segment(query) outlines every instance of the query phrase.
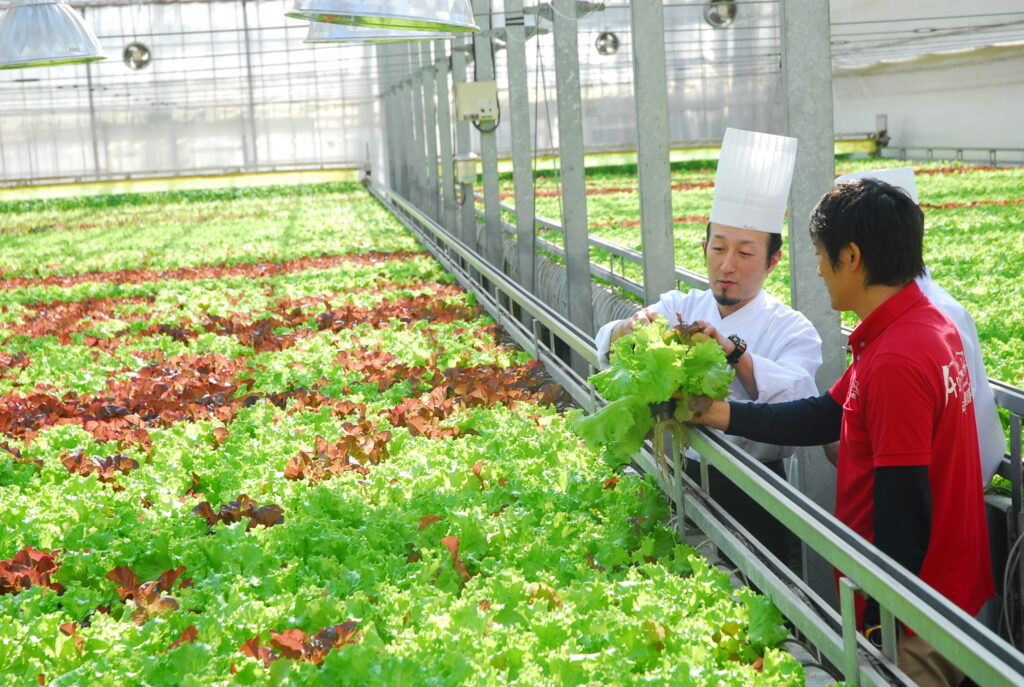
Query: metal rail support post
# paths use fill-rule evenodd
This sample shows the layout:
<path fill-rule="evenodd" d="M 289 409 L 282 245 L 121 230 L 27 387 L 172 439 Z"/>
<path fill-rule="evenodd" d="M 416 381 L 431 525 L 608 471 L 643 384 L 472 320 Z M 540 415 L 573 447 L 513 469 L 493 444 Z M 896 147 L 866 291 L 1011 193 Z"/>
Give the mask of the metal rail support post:
<path fill-rule="evenodd" d="M 855 593 L 861 590 L 850 578 L 844 576 L 839 579 L 843 642 L 844 648 L 844 661 L 843 670 L 845 682 L 860 685 L 860 671 L 857 654 L 857 636 L 855 602 Z"/>
<path fill-rule="evenodd" d="M 402 71 L 399 52 L 400 48 L 395 44 L 380 44 L 377 49 L 381 59 L 382 69 L 388 88 L 389 137 L 387 154 L 390 173 L 394 179 L 394 187 L 404 194 L 408 195 L 408 146 L 402 144 L 399 133 L 407 130 L 408 126 L 401 76 Z"/>
<path fill-rule="evenodd" d="M 429 215 L 437 222 L 441 223 L 440 202 L 440 184 L 438 162 L 437 123 L 437 110 L 435 98 L 435 76 L 430 41 L 423 41 L 420 46 L 421 54 L 421 71 L 426 150 L 426 183 L 428 203 L 425 208 Z"/>
<path fill-rule="evenodd" d="M 576 10 L 576 0 L 554 0 L 554 24 L 556 88 L 559 140 L 559 150 L 562 178 L 563 206 L 562 219 L 567 268 L 567 293 L 569 319 L 578 328 L 590 335 L 594 333 L 592 290 L 590 279 L 583 134 Z"/>
<path fill-rule="evenodd" d="M 501 225 L 498 174 L 497 136 L 496 129 L 499 121 L 493 123 L 487 122 L 482 129 L 478 128 L 480 140 L 485 210 L 485 220 L 483 253 L 486 260 L 499 269 L 503 269 L 503 234 Z M 493 49 L 491 30 L 491 0 L 473 0 L 474 15 L 481 30 L 473 37 L 475 81 L 490 81 L 495 79 Z"/>
<path fill-rule="evenodd" d="M 436 82 L 437 113 L 442 191 L 442 205 L 443 213 L 439 222 L 451 231 L 456 225 L 456 201 L 455 197 L 452 129 L 452 117 L 450 108 L 448 79 L 449 79 L 450 64 L 446 51 L 447 41 L 434 41 L 435 76 Z"/>
<path fill-rule="evenodd" d="M 395 90 L 393 85 L 389 85 L 385 93 L 385 109 L 389 131 L 387 132 L 385 156 L 388 172 L 388 177 L 391 183 L 391 187 L 397 189 L 401 188 L 400 179 L 400 166 L 394 132 L 399 125 L 400 119 L 395 97 Z"/>
<path fill-rule="evenodd" d="M 834 176 L 834 147 L 829 6 L 817 0 L 782 0 L 782 57 L 787 133 L 799 139 L 795 170 L 789 203 L 790 215 L 790 253 L 792 304 L 814 324 L 823 342 L 823 364 L 816 375 L 819 390 L 827 389 L 844 372 L 845 360 L 838 315 L 831 307 L 826 288 L 816 274 L 817 267 L 813 244 L 807 230 L 810 213 L 824 192 L 832 187 Z M 799 487 L 818 504 L 830 512 L 834 510 L 835 471 L 820 449 L 806 449 L 798 453 Z M 812 588 L 824 598 L 836 602 L 831 566 L 804 546 L 805 576 Z"/>
<path fill-rule="evenodd" d="M 427 161 L 423 88 L 423 81 L 420 75 L 420 61 L 419 46 L 413 41 L 402 46 L 407 53 L 409 76 L 409 96 L 411 100 L 412 122 L 411 134 L 412 140 L 411 150 L 412 172 L 412 198 L 420 208 L 430 208 L 426 165 Z"/>
<path fill-rule="evenodd" d="M 400 151 L 402 166 L 402 192 L 409 198 L 413 197 L 415 188 L 414 183 L 412 158 L 413 154 L 412 145 L 407 144 L 400 147 Z M 412 109 L 409 93 L 409 80 L 404 78 L 398 84 L 396 94 L 404 127 L 401 131 L 410 131 L 413 125 Z M 396 62 L 403 75 L 406 67 L 404 62 L 399 55 Z"/>
<path fill-rule="evenodd" d="M 95 174 L 98 176 L 103 173 L 100 164 L 98 137 L 98 125 L 94 94 L 93 73 L 93 65 L 90 63 L 86 63 L 86 70 L 88 94 L 89 112 L 93 169 Z M 0 140 L 0 175 L 5 171 L 2 167 L 3 153 L 3 147 L 2 140 Z M 85 8 L 81 8 L 84 16 Z"/>
<path fill-rule="evenodd" d="M 247 93 L 247 116 L 243 121 L 243 151 L 245 167 L 250 169 L 258 165 L 258 154 L 255 109 L 255 101 L 253 85 L 254 81 L 252 58 L 254 53 L 248 15 L 249 0 L 242 0 L 241 9 L 245 50 L 246 83 Z"/>
<path fill-rule="evenodd" d="M 528 72 L 526 58 L 526 36 L 523 11 L 523 0 L 505 0 L 505 21 L 507 37 L 509 96 L 517 240 L 517 262 L 519 283 L 532 294 L 535 290 L 536 233 L 535 228 L 535 199 L 532 172 L 532 148 L 529 106 Z"/>
<path fill-rule="evenodd" d="M 395 144 L 393 136 L 393 132 L 396 126 L 395 117 L 392 107 L 392 93 L 391 82 L 386 73 L 387 59 L 386 47 L 382 44 L 378 44 L 375 49 L 377 82 L 380 89 L 380 94 L 379 98 L 383 123 L 383 134 L 384 152 L 383 159 L 387 168 L 387 176 L 389 187 L 396 188 L 396 177 L 394 165 L 391 159 Z M 379 178 L 383 178 L 383 170 L 373 170 Z"/>
<path fill-rule="evenodd" d="M 1011 511 L 1013 515 L 1011 541 L 1018 542 L 1024 535 L 1024 512 L 1022 512 L 1022 490 L 1024 486 L 1022 482 L 1022 416 L 1015 411 L 1010 413 L 1010 463 L 1009 478 L 1011 482 Z M 1004 588 L 1003 595 L 1006 603 L 1010 605 L 1008 616 L 1008 630 L 1011 640 L 1016 639 L 1016 647 L 1021 648 L 1024 641 L 1019 635 L 1024 625 L 1024 570 L 1018 562 L 1015 574 L 1011 572 L 1007 580 L 1011 589 Z"/>
<path fill-rule="evenodd" d="M 402 45 L 395 43 L 386 45 L 389 58 L 388 70 L 392 75 L 394 106 L 400 133 L 408 131 L 412 125 L 411 109 L 407 92 L 407 85 L 404 78 L 407 67 Z M 396 165 L 398 173 L 398 190 L 406 197 L 410 197 L 411 193 L 410 166 L 410 145 L 397 145 L 390 154 Z"/>
<path fill-rule="evenodd" d="M 477 250 L 475 205 L 474 196 L 474 184 L 460 183 L 461 213 L 461 219 L 457 236 L 473 250 Z M 469 39 L 460 37 L 453 41 L 451 64 L 453 82 L 458 83 L 466 82 L 467 73 L 466 64 L 466 51 L 458 49 L 470 45 Z M 468 155 L 471 151 L 471 142 L 469 126 L 467 122 L 458 121 L 455 126 L 456 138 L 456 151 L 459 156 Z"/>
<path fill-rule="evenodd" d="M 630 4 L 632 23 L 632 40 L 636 118 L 638 145 L 637 156 L 642 238 L 645 299 L 647 303 L 655 303 L 661 294 L 674 288 L 674 253 L 669 152 L 667 82 L 664 37 L 664 10 L 661 3 L 635 2 Z"/>

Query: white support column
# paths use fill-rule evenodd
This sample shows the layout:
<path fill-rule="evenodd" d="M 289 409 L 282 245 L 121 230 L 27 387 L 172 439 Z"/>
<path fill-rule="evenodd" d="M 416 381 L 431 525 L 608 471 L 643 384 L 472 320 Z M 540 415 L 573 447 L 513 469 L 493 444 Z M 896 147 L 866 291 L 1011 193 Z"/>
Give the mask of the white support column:
<path fill-rule="evenodd" d="M 483 255 L 488 262 L 499 270 L 503 270 L 503 232 L 501 226 L 499 189 L 497 163 L 497 138 L 495 130 L 497 123 L 485 121 L 479 129 L 485 210 L 485 222 L 483 242 Z M 473 0 L 474 16 L 481 30 L 473 38 L 475 64 L 474 67 L 475 81 L 491 81 L 495 79 L 492 37 L 490 31 L 492 24 L 490 13 L 491 0 Z"/>
<path fill-rule="evenodd" d="M 442 191 L 442 209 L 441 224 L 453 232 L 456 225 L 456 203 L 454 183 L 453 145 L 452 136 L 452 117 L 449 98 L 449 88 L 448 84 L 450 65 L 446 50 L 449 41 L 434 41 L 435 78 L 436 82 L 437 112 Z"/>
<path fill-rule="evenodd" d="M 393 83 L 389 88 L 387 98 L 389 118 L 389 127 L 393 126 L 395 130 L 388 130 L 388 150 L 387 154 L 390 184 L 392 188 L 396 190 L 400 188 L 401 178 L 402 156 L 399 143 L 395 134 L 400 130 L 401 123 L 400 112 L 397 102 L 397 92 Z"/>
<path fill-rule="evenodd" d="M 476 231 L 477 224 L 475 215 L 474 184 L 460 184 L 460 197 L 462 201 L 458 237 L 473 250 L 477 250 Z M 466 65 L 466 52 L 457 49 L 471 44 L 468 38 L 459 37 L 453 41 L 452 54 L 452 77 L 454 83 L 466 83 L 467 70 Z M 471 142 L 469 124 L 461 121 L 456 123 L 456 151 L 458 155 L 468 155 L 471 151 Z"/>
<path fill-rule="evenodd" d="M 389 69 L 393 74 L 394 94 L 400 127 L 399 132 L 409 132 L 413 126 L 413 121 L 409 83 L 407 76 L 408 68 L 408 61 L 404 46 L 397 43 L 389 44 L 390 62 Z M 414 182 L 412 178 L 412 146 L 406 137 L 403 145 L 399 146 L 396 155 L 399 166 L 399 177 L 398 192 L 404 197 L 412 201 L 413 197 Z"/>
<path fill-rule="evenodd" d="M 428 202 L 429 194 L 428 190 L 426 162 L 427 154 L 424 111 L 423 84 L 420 74 L 420 55 L 419 46 L 413 42 L 403 44 L 407 54 L 409 73 L 408 77 L 413 119 L 411 131 L 412 137 L 412 193 L 410 197 L 418 207 L 425 210 L 430 207 Z"/>
<path fill-rule="evenodd" d="M 402 84 L 406 66 L 400 47 L 394 43 L 381 46 L 386 57 L 385 68 L 390 86 L 391 111 L 394 115 L 394 122 L 395 131 L 392 135 L 395 146 L 389 150 L 389 163 L 394 166 L 395 190 L 405 197 L 409 198 L 409 147 L 406 141 L 401 140 L 397 133 L 407 130 L 410 126 L 410 117 L 406 87 Z"/>
<path fill-rule="evenodd" d="M 387 168 L 386 182 L 392 189 L 396 189 L 397 175 L 394 157 L 396 153 L 396 144 L 394 133 L 398 125 L 393 105 L 393 97 L 392 82 L 388 73 L 388 52 L 385 44 L 378 44 L 375 49 L 377 80 L 380 90 L 379 98 L 383 115 L 384 127 L 383 136 L 385 148 L 383 158 Z M 378 180 L 384 180 L 384 170 L 376 169 L 371 171 Z"/>
<path fill-rule="evenodd" d="M 426 184 L 428 203 L 424 208 L 428 215 L 436 221 L 440 221 L 441 217 L 440 208 L 440 185 L 438 165 L 437 124 L 437 110 L 435 98 L 435 74 L 432 59 L 431 41 L 423 41 L 420 46 L 421 54 L 421 74 L 424 115 L 424 131 L 426 146 Z"/>
<path fill-rule="evenodd" d="M 523 0 L 505 0 L 505 22 L 507 38 L 509 97 L 517 237 L 518 282 L 533 294 L 535 288 L 535 200 L 532 173 L 532 148 L 529 103 L 528 74 L 526 58 L 526 36 L 523 11 Z"/>
<path fill-rule="evenodd" d="M 790 218 L 789 249 L 790 255 L 792 304 L 809 318 L 822 338 L 824 362 L 817 375 L 818 390 L 824 391 L 841 375 L 845 367 L 838 313 L 832 310 L 825 286 L 816 273 L 817 264 L 808 230 L 810 212 L 823 194 L 834 184 L 834 133 L 833 124 L 829 5 L 818 0 L 783 0 L 781 30 L 783 76 L 787 134 L 800 139 L 789 204 Z M 798 454 L 799 487 L 814 501 L 830 512 L 834 512 L 835 471 L 820 449 L 806 449 Z M 831 566 L 804 546 L 805 578 L 823 598 L 836 602 L 836 595 Z"/>
<path fill-rule="evenodd" d="M 553 0 L 557 105 L 559 137 L 559 150 L 563 190 L 563 206 L 562 221 L 566 254 L 569 320 L 589 335 L 594 333 L 592 289 L 589 266 L 588 231 L 585 178 L 583 130 L 576 11 L 576 0 Z"/>
<path fill-rule="evenodd" d="M 410 83 L 405 74 L 407 67 L 407 61 L 404 55 L 400 55 L 397 61 L 402 71 L 402 79 L 398 85 L 398 95 L 404 127 L 402 131 L 411 131 L 414 125 L 410 88 Z M 408 200 L 413 200 L 415 192 L 414 161 L 414 147 L 408 140 L 406 145 L 402 146 L 402 159 L 403 163 L 402 182 L 402 193 Z"/>
<path fill-rule="evenodd" d="M 675 288 L 673 230 L 669 150 L 667 84 L 664 33 L 664 11 L 662 3 L 632 2 L 631 6 L 634 83 L 638 145 L 638 173 L 641 220 L 645 299 L 647 303 L 657 302 L 661 294 Z"/>

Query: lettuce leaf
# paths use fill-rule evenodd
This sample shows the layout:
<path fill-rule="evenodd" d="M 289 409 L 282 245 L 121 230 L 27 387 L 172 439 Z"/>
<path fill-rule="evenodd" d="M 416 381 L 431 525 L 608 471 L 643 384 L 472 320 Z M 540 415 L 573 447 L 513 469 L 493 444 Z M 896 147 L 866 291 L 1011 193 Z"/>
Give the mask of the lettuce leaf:
<path fill-rule="evenodd" d="M 598 412 L 588 416 L 583 416 L 577 413 L 570 418 L 578 434 L 590 447 L 603 447 L 606 460 L 614 466 L 628 463 L 632 455 L 641 449 L 644 438 L 653 426 L 652 418 L 647 404 L 634 397 L 628 397 L 611 402 Z"/>
<path fill-rule="evenodd" d="M 578 433 L 591 448 L 602 451 L 606 461 L 615 466 L 628 463 L 654 425 L 650 406 L 672 400 L 677 401 L 674 416 L 677 421 L 684 422 L 692 417 L 686 405 L 688 395 L 705 395 L 720 400 L 728 396 L 734 372 L 726 363 L 722 348 L 714 340 L 694 341 L 681 338 L 678 331 L 660 319 L 648 326 L 642 326 L 613 343 L 610 350 L 610 367 L 590 377 L 590 381 L 609 404 L 589 417 L 576 416 L 574 423 Z"/>

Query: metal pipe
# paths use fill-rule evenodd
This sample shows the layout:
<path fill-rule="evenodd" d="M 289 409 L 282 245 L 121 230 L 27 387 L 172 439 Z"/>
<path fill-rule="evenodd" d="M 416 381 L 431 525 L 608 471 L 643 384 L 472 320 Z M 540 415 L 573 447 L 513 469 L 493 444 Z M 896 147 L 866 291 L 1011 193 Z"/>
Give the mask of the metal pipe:
<path fill-rule="evenodd" d="M 258 156 L 256 140 L 255 107 L 255 101 L 253 87 L 252 49 L 248 15 L 248 6 L 249 0 L 242 0 L 241 9 L 245 47 L 246 84 L 247 88 L 247 107 L 248 117 L 247 124 L 242 131 L 248 130 L 249 136 L 247 141 L 243 136 L 243 154 L 246 168 L 250 168 L 258 164 Z"/>
<path fill-rule="evenodd" d="M 441 224 L 450 229 L 456 227 L 456 203 L 454 183 L 454 165 L 452 123 L 449 101 L 449 90 L 448 83 L 450 68 L 450 62 L 447 56 L 447 41 L 434 41 L 434 50 L 437 108 L 437 121 L 440 147 L 439 147 L 443 201 L 442 205 L 443 211 Z"/>
<path fill-rule="evenodd" d="M 643 40 L 632 40 L 637 141 L 637 169 L 641 218 L 643 279 L 646 303 L 655 303 L 662 294 L 673 289 L 674 248 L 671 197 L 671 175 L 669 151 L 667 78 L 664 35 L 665 31 L 663 3 L 633 2 L 630 6 L 632 36 L 643 36 Z"/>
<path fill-rule="evenodd" d="M 536 237 L 534 185 L 532 175 L 532 149 L 529 104 L 528 72 L 525 47 L 526 41 L 522 0 L 506 0 L 506 12 L 505 21 L 508 38 L 507 48 L 508 54 L 509 103 L 513 156 L 513 172 L 516 202 L 517 265 L 519 281 L 527 291 L 535 291 L 535 241 Z"/>
<path fill-rule="evenodd" d="M 839 581 L 839 593 L 842 623 L 844 654 L 843 670 L 845 681 L 860 686 L 860 671 L 856 653 L 857 643 L 857 636 L 855 602 L 855 592 L 860 591 L 859 587 L 848 577 L 842 577 Z"/>
<path fill-rule="evenodd" d="M 556 89 L 563 201 L 563 223 L 565 238 L 569 315 L 573 323 L 588 334 L 594 331 L 592 295 L 588 265 L 589 257 L 583 138 L 579 59 L 578 48 L 578 26 L 575 0 L 553 0 L 555 53 Z"/>
<path fill-rule="evenodd" d="M 493 265 L 501 265 L 503 252 L 501 222 L 499 205 L 500 197 L 498 170 L 497 131 L 498 122 L 487 128 L 476 127 L 479 134 L 481 163 L 485 201 L 485 218 L 483 252 L 489 262 Z M 491 34 L 491 0 L 473 0 L 473 10 L 481 32 L 473 37 L 474 71 L 473 81 L 495 81 L 493 46 Z"/>
<path fill-rule="evenodd" d="M 424 132 L 426 147 L 427 196 L 433 219 L 439 223 L 443 223 L 441 208 L 440 181 L 438 159 L 438 139 L 437 135 L 438 121 L 438 111 L 435 96 L 436 82 L 435 65 L 432 61 L 432 47 L 429 41 L 424 41 L 421 46 L 421 70 L 424 122 Z"/>

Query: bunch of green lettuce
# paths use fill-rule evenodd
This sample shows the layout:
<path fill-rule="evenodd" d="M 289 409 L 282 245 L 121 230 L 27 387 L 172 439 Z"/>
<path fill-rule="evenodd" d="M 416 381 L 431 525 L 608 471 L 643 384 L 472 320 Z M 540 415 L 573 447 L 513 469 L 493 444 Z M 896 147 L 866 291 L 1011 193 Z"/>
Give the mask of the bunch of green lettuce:
<path fill-rule="evenodd" d="M 597 412 L 586 417 L 577 416 L 574 423 L 578 433 L 592 448 L 602 450 L 606 460 L 613 465 L 628 464 L 632 455 L 640 450 L 644 440 L 656 423 L 650 406 L 675 400 L 672 419 L 681 424 L 693 418 L 687 402 L 690 395 L 702 395 L 721 400 L 729 394 L 734 371 L 726 364 L 722 349 L 716 342 L 700 334 L 690 337 L 683 334 L 681 328 L 671 328 L 661 318 L 649 326 L 642 326 L 613 343 L 610 350 L 610 367 L 590 377 L 589 381 L 609 403 Z"/>

